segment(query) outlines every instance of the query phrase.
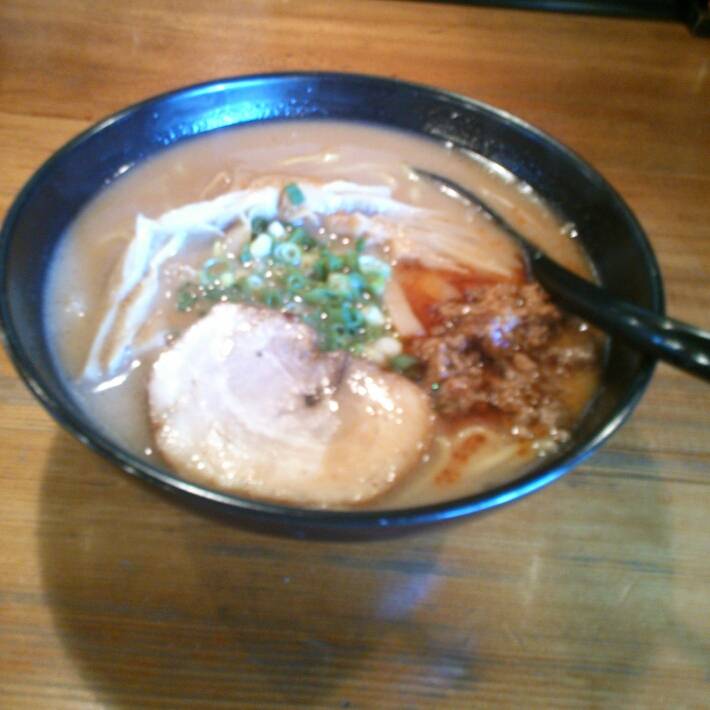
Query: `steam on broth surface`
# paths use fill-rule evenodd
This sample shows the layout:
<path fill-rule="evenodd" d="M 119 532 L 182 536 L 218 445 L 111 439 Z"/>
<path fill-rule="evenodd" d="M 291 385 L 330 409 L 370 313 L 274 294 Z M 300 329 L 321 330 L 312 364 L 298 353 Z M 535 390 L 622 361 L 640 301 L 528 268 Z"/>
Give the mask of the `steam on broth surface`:
<path fill-rule="evenodd" d="M 586 276 L 590 269 L 566 226 L 525 186 L 499 166 L 415 136 L 359 124 L 320 121 L 275 123 L 222 131 L 180 144 L 127 172 L 96 197 L 78 217 L 59 245 L 46 292 L 47 328 L 58 359 L 79 401 L 111 439 L 134 453 L 206 485 L 257 498 L 313 507 L 400 507 L 446 500 L 509 480 L 563 443 L 595 391 L 599 374 L 599 344 L 584 324 L 560 312 L 535 284 L 528 283 L 516 248 L 479 212 L 452 199 L 411 173 L 408 164 L 443 174 L 481 195 L 511 222 L 564 265 Z"/>

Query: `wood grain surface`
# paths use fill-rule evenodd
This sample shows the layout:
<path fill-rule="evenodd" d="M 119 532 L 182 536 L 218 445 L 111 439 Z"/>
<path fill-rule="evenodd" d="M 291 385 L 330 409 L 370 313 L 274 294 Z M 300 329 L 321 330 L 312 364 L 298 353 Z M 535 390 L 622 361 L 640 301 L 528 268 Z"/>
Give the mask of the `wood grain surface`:
<path fill-rule="evenodd" d="M 0 707 L 4 708 L 163 708 L 189 707 L 446 708 L 491 707 L 698 708 L 710 706 L 710 387 L 662 366 L 634 416 L 609 445 L 571 475 L 533 497 L 483 517 L 387 542 L 344 544 L 277 539 L 242 530 L 184 507 L 148 486 L 129 479 L 64 433 L 33 400 L 2 353 L 0 362 Z M 710 42 L 691 37 L 682 25 L 404 2 L 53 1 L 3 0 L 0 9 L 0 215 L 37 166 L 58 146 L 94 121 L 130 103 L 174 87 L 226 75 L 294 68 L 369 72 L 436 85 L 500 106 L 550 132 L 594 164 L 629 202 L 649 234 L 663 269 L 670 313 L 710 329 Z"/>

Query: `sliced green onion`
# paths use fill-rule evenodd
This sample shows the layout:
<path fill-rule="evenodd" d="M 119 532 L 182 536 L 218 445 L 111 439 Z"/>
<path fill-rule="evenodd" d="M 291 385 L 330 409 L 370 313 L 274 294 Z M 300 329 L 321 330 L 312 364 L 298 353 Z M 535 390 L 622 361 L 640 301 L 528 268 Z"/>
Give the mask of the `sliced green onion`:
<path fill-rule="evenodd" d="M 219 257 L 214 257 L 205 262 L 200 272 L 200 281 L 203 286 L 211 286 L 218 282 L 222 283 L 222 278 L 228 273 L 231 267 L 229 263 L 226 259 Z"/>
<path fill-rule="evenodd" d="M 365 326 L 365 319 L 361 311 L 350 304 L 344 303 L 342 306 L 342 317 L 343 323 L 350 334 L 356 334 Z"/>
<path fill-rule="evenodd" d="M 331 292 L 325 288 L 315 288 L 303 294 L 303 297 L 306 302 L 312 304 L 324 304 L 331 300 L 332 296 Z"/>
<path fill-rule="evenodd" d="M 290 273 L 286 280 L 286 287 L 290 293 L 298 293 L 304 290 L 307 284 L 307 279 L 302 273 L 298 272 Z"/>
<path fill-rule="evenodd" d="M 314 328 L 317 333 L 320 347 L 325 350 L 345 350 L 370 357 L 370 350 L 376 356 L 375 361 L 398 370 L 409 368 L 405 374 L 419 378 L 422 368 L 416 369 L 416 363 L 396 357 L 401 351 L 401 342 L 386 331 L 387 317 L 383 310 L 381 298 L 392 270 L 387 262 L 363 252 L 365 245 L 365 238 L 357 238 L 348 249 L 346 239 L 333 250 L 305 228 L 281 221 L 255 217 L 250 224 L 254 232 L 252 241 L 240 248 L 238 260 L 223 255 L 223 248 L 215 242 L 213 257 L 203 263 L 198 284 L 185 283 L 176 294 L 177 309 L 205 314 L 213 303 L 224 301 L 255 303 L 292 313 Z M 294 197 L 297 204 L 303 192 L 295 185 L 298 194 Z"/>
<path fill-rule="evenodd" d="M 253 218 L 252 218 L 250 226 L 252 234 L 255 236 L 267 230 L 269 223 L 267 219 L 263 217 L 258 216 Z"/>
<path fill-rule="evenodd" d="M 250 245 L 251 253 L 254 258 L 258 260 L 262 260 L 268 257 L 271 253 L 273 241 L 271 236 L 263 231 Z"/>
<path fill-rule="evenodd" d="M 242 248 L 240 255 L 240 260 L 244 265 L 251 263 L 254 259 L 249 244 L 245 244 Z"/>
<path fill-rule="evenodd" d="M 356 273 L 351 273 L 347 275 L 350 282 L 351 289 L 354 293 L 359 294 L 366 289 L 366 282 L 360 274 Z"/>
<path fill-rule="evenodd" d="M 275 258 L 282 263 L 297 266 L 301 263 L 301 250 L 298 245 L 290 242 L 285 242 L 278 245 L 274 251 Z"/>
<path fill-rule="evenodd" d="M 328 276 L 328 268 L 327 261 L 324 257 L 320 257 L 313 265 L 311 273 L 312 278 L 321 281 L 325 282 Z"/>
<path fill-rule="evenodd" d="M 288 183 L 284 188 L 284 192 L 291 204 L 295 206 L 299 206 L 305 202 L 305 197 L 300 187 L 295 183 Z"/>
<path fill-rule="evenodd" d="M 213 287 L 207 287 L 204 292 L 204 296 L 208 301 L 213 302 L 217 302 L 221 300 L 225 293 L 221 288 Z"/>
<path fill-rule="evenodd" d="M 296 227 L 291 232 L 289 236 L 289 240 L 294 243 L 304 247 L 305 249 L 309 249 L 317 245 L 317 241 L 302 227 Z"/>
<path fill-rule="evenodd" d="M 351 283 L 347 275 L 342 273 L 330 273 L 327 279 L 327 287 L 334 293 L 341 296 L 350 296 L 352 293 Z"/>
<path fill-rule="evenodd" d="M 328 270 L 332 272 L 336 271 L 340 271 L 345 265 L 343 258 L 339 256 L 328 251 L 325 257 L 327 261 Z"/>
<path fill-rule="evenodd" d="M 262 277 L 256 274 L 252 274 L 247 277 L 245 282 L 245 286 L 247 290 L 257 290 L 262 287 L 264 282 Z"/>
<path fill-rule="evenodd" d="M 286 228 L 282 223 L 277 220 L 275 220 L 268 224 L 267 230 L 261 230 L 266 231 L 269 235 L 276 239 L 280 239 L 284 238 L 287 234 Z"/>
<path fill-rule="evenodd" d="M 375 305 L 368 305 L 363 309 L 362 314 L 365 321 L 371 326 L 380 327 L 384 325 L 386 321 L 385 317 L 381 309 Z"/>
<path fill-rule="evenodd" d="M 226 271 L 220 275 L 219 279 L 219 283 L 223 289 L 228 289 L 235 285 L 236 281 L 236 277 L 233 271 Z"/>
<path fill-rule="evenodd" d="M 315 264 L 319 258 L 313 251 L 306 251 L 302 254 L 301 263 L 301 270 L 307 273 L 313 270 Z"/>
<path fill-rule="evenodd" d="M 374 256 L 366 254 L 361 254 L 358 258 L 358 264 L 360 272 L 365 276 L 389 278 L 391 274 L 391 269 L 390 265 Z"/>
<path fill-rule="evenodd" d="M 403 353 L 392 357 L 389 361 L 390 368 L 398 372 L 403 373 L 416 366 L 420 366 L 422 363 L 417 357 Z"/>
<path fill-rule="evenodd" d="M 367 283 L 367 287 L 370 292 L 374 295 L 378 297 L 383 296 L 388 282 L 388 279 L 382 276 L 377 276 L 368 279 Z"/>
<path fill-rule="evenodd" d="M 271 308 L 276 308 L 283 305 L 283 297 L 277 288 L 269 288 L 268 289 L 264 289 L 260 295 L 260 300 L 267 306 Z"/>
<path fill-rule="evenodd" d="M 356 272 L 358 269 L 358 254 L 354 251 L 350 251 L 340 255 L 343 261 L 343 271 L 348 272 Z"/>
<path fill-rule="evenodd" d="M 200 294 L 199 286 L 191 282 L 187 282 L 181 286 L 177 293 L 176 303 L 178 311 L 185 312 L 190 311 L 199 298 Z"/>
<path fill-rule="evenodd" d="M 323 340 L 324 349 L 328 351 L 337 350 L 346 350 L 350 343 L 350 339 L 345 332 L 341 328 L 336 326 L 336 327 L 329 330 L 325 333 L 324 342 Z"/>

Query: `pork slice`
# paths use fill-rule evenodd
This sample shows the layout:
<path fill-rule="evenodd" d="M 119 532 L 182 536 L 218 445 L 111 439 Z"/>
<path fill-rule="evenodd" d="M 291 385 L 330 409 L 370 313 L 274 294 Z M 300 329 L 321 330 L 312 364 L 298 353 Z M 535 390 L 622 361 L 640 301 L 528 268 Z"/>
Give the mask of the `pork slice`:
<path fill-rule="evenodd" d="M 238 304 L 220 304 L 190 328 L 156 360 L 149 385 L 149 404 L 157 446 L 176 473 L 210 486 L 249 497 L 308 507 L 346 507 L 364 503 L 384 493 L 416 466 L 428 446 L 432 427 L 432 414 L 427 396 L 411 381 L 344 353 L 320 353 L 313 329 L 276 311 Z"/>

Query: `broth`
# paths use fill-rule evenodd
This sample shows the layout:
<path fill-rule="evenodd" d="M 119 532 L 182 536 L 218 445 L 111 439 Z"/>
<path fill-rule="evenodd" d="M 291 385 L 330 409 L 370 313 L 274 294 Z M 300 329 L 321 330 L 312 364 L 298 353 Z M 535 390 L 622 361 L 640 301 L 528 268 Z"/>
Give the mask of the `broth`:
<path fill-rule="evenodd" d="M 514 225 L 566 267 L 591 278 L 589 266 L 573 238 L 575 230 L 560 220 L 532 191 L 505 170 L 479 156 L 461 153 L 430 140 L 377 127 L 344 122 L 302 121 L 264 124 L 224 130 L 186 141 L 130 169 L 93 199 L 63 236 L 52 266 L 46 294 L 46 324 L 57 358 L 78 401 L 110 439 L 142 458 L 168 468 L 155 447 L 148 411 L 146 388 L 157 349 L 135 357 L 124 371 L 100 381 L 86 381 L 81 376 L 101 318 L 101 304 L 110 274 L 133 231 L 138 212 L 151 219 L 179 206 L 218 197 L 261 175 L 278 175 L 287 179 L 348 180 L 363 185 L 388 185 L 394 199 L 444 215 L 446 220 L 470 230 L 498 258 L 517 259 L 513 245 L 484 216 L 443 194 L 434 185 L 414 179 L 403 162 L 445 175 L 482 196 Z M 532 440 L 513 435 L 509 419 L 476 413 L 449 422 L 438 417 L 433 445 L 416 468 L 387 493 L 366 505 L 371 508 L 390 508 L 432 503 L 473 493 L 514 478 L 546 452 Z M 560 381 L 560 399 L 577 419 L 592 398 L 599 380 L 599 363 L 573 371 Z M 400 262 L 394 266 L 414 311 L 423 323 L 431 312 L 426 282 L 436 291 L 435 271 Z M 179 269 L 165 275 L 157 307 L 173 332 L 182 332 L 199 316 L 175 309 L 175 294 L 180 276 Z M 196 265 L 210 256 L 211 245 L 187 246 L 182 258 Z M 487 274 L 469 275 L 467 286 L 496 282 Z M 591 337 L 569 328 L 560 337 L 564 340 Z M 521 268 L 512 280 L 523 280 Z"/>

